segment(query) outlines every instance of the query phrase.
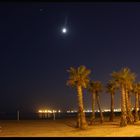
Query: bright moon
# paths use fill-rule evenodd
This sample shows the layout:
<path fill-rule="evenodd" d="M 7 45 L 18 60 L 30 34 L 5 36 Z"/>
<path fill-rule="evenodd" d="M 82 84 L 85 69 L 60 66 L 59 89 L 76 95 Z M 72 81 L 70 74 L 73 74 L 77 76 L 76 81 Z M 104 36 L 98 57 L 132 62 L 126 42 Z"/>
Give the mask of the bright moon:
<path fill-rule="evenodd" d="M 67 29 L 66 28 L 62 28 L 62 33 L 65 33 L 63 34 L 67 33 Z"/>

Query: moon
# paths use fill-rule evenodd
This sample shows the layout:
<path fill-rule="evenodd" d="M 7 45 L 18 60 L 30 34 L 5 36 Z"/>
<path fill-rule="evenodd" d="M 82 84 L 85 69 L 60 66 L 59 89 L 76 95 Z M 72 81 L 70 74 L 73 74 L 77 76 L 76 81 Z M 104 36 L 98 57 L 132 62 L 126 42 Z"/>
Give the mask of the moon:
<path fill-rule="evenodd" d="M 61 30 L 62 33 L 65 34 L 66 34 L 68 30 L 67 29 L 66 27 L 63 27 Z"/>

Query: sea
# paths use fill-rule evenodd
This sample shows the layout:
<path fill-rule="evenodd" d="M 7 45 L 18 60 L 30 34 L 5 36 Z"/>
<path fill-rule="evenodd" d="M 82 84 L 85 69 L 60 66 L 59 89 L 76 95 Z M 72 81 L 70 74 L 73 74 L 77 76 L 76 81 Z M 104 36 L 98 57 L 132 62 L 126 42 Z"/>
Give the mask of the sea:
<path fill-rule="evenodd" d="M 67 118 L 76 117 L 77 115 L 77 113 L 76 112 L 72 113 L 60 112 L 62 113 L 40 113 L 22 112 L 16 113 L 18 112 L 0 112 L 0 120 L 37 120 L 52 119 L 60 119 Z M 103 115 L 106 117 L 108 117 L 110 113 L 111 112 L 103 112 Z M 86 112 L 86 117 L 90 117 L 91 116 L 91 112 Z M 97 118 L 101 116 L 100 115 L 99 112 L 96 112 L 95 115 Z M 115 116 L 118 116 L 122 113 L 120 112 L 115 112 Z"/>

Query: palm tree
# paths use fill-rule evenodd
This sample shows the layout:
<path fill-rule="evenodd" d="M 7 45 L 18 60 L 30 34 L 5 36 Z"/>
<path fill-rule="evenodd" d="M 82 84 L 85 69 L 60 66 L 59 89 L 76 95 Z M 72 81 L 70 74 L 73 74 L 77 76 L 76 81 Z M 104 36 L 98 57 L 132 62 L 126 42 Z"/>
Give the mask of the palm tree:
<path fill-rule="evenodd" d="M 102 85 L 100 81 L 97 81 L 93 82 L 95 81 L 90 81 L 89 85 L 88 86 L 88 90 L 92 95 L 92 113 L 90 121 L 90 124 L 93 124 L 95 119 L 95 103 L 96 101 L 100 112 L 100 118 L 102 124 L 103 121 L 103 114 L 101 108 L 99 96 L 99 92 L 103 91 L 102 90 Z"/>
<path fill-rule="evenodd" d="M 89 82 L 89 77 L 88 77 L 91 72 L 90 70 L 85 67 L 85 66 L 82 65 L 77 68 L 70 67 L 69 71 L 68 69 L 69 74 L 69 78 L 67 82 L 67 86 L 68 85 L 72 87 L 75 87 L 77 89 L 78 103 L 78 109 L 79 107 L 78 115 L 77 126 L 82 129 L 86 129 L 87 125 L 84 109 L 83 100 L 83 95 L 82 90 L 83 88 L 87 88 L 87 86 Z"/>
<path fill-rule="evenodd" d="M 110 75 L 112 75 L 112 77 L 117 84 L 119 84 L 119 85 L 121 92 L 121 117 L 120 126 L 126 126 L 127 124 L 126 115 L 126 111 L 125 96 L 124 84 L 125 84 L 123 77 L 122 79 L 123 76 L 121 72 L 114 72 Z"/>
<path fill-rule="evenodd" d="M 138 94 L 138 98 L 139 110 L 138 112 L 139 118 L 140 121 L 140 94 Z"/>
<path fill-rule="evenodd" d="M 132 117 L 131 113 L 130 104 L 128 96 L 128 89 L 131 87 L 132 83 L 135 79 L 135 75 L 132 73 L 131 72 L 129 68 L 124 68 L 122 69 L 118 72 L 114 72 L 113 71 L 112 76 L 115 82 L 119 85 L 121 93 L 121 117 L 120 126 L 122 127 L 127 125 L 127 120 L 132 121 L 130 120 L 134 120 L 130 117 Z M 128 109 L 126 107 L 127 105 Z"/>
<path fill-rule="evenodd" d="M 134 122 L 134 118 L 132 114 L 131 105 L 131 92 L 130 91 L 132 90 L 132 86 L 135 80 L 136 75 L 129 70 L 131 69 L 126 69 L 125 73 L 127 76 L 127 80 L 125 85 L 125 89 L 126 103 L 127 116 L 127 120 L 128 124 L 133 124 Z"/>
<path fill-rule="evenodd" d="M 103 87 L 101 82 L 100 81 L 96 81 L 94 84 L 95 90 L 95 94 L 97 102 L 98 107 L 99 109 L 101 122 L 102 124 L 104 119 L 103 117 L 103 114 L 101 108 L 99 96 L 99 93 L 102 92 Z"/>
<path fill-rule="evenodd" d="M 139 116 L 139 121 L 140 119 L 140 94 L 139 92 L 138 96 L 139 108 L 138 114 Z"/>
<path fill-rule="evenodd" d="M 140 106 L 139 102 L 140 98 L 140 82 L 137 83 L 138 96 L 137 99 L 138 97 L 137 101 L 138 100 L 137 106 L 139 107 L 137 109 L 139 118 L 140 120 Z"/>
<path fill-rule="evenodd" d="M 139 119 L 140 121 L 140 82 L 138 82 L 138 106 L 139 110 L 138 108 L 139 112 L 138 110 Z"/>
<path fill-rule="evenodd" d="M 88 86 L 88 90 L 92 95 L 92 116 L 91 114 L 90 124 L 93 124 L 95 119 L 95 103 L 96 99 L 95 92 L 95 85 L 94 81 L 91 81 Z"/>
<path fill-rule="evenodd" d="M 138 104 L 138 90 L 137 83 L 135 83 L 134 82 L 132 91 L 135 95 L 135 109 L 134 120 L 136 123 L 139 119 L 138 118 L 138 110 L 137 112 Z"/>
<path fill-rule="evenodd" d="M 140 83 L 135 83 L 134 82 L 132 91 L 135 95 L 135 111 L 134 120 L 136 123 L 139 119 L 138 111 L 139 107 L 139 101 L 138 97 L 140 92 Z"/>
<path fill-rule="evenodd" d="M 107 87 L 107 92 L 110 93 L 111 97 L 111 105 L 110 109 L 111 111 L 109 120 L 112 121 L 114 120 L 114 115 L 115 117 L 114 110 L 114 99 L 115 91 L 117 88 L 117 87 L 114 81 L 112 80 L 110 80 L 107 84 L 106 89 Z"/>

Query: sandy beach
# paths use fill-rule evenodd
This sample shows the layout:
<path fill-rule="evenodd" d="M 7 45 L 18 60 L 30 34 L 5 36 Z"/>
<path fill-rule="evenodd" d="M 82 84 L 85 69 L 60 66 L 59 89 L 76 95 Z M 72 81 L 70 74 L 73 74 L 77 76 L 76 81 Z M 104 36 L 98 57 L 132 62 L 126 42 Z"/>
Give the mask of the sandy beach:
<path fill-rule="evenodd" d="M 90 126 L 88 126 L 87 130 L 80 130 L 76 128 L 75 127 L 75 119 L 69 118 L 65 119 L 51 120 L 22 120 L 18 121 L 14 120 L 4 120 L 0 121 L 1 130 L 0 133 L 0 137 L 139 137 L 140 135 L 140 121 L 136 123 L 133 125 L 129 125 L 126 127 L 119 127 L 119 118 L 116 118 L 114 122 L 110 122 L 106 119 L 104 123 L 102 124 L 99 123 L 99 121 L 96 121 L 94 125 Z"/>

